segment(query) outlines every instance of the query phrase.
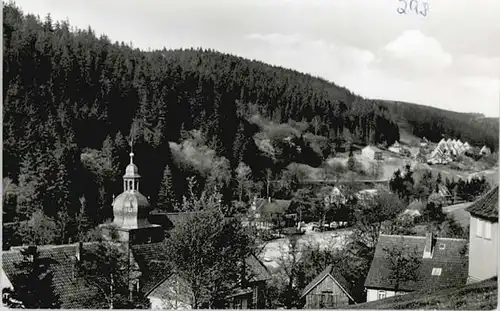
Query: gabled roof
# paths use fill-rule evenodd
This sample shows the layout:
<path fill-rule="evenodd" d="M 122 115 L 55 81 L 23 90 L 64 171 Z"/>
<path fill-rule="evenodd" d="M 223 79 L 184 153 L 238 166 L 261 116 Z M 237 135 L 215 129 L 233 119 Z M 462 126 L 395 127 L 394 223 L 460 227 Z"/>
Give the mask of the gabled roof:
<path fill-rule="evenodd" d="M 82 306 L 93 308 L 99 308 L 103 300 L 98 289 L 87 282 L 75 273 L 75 255 L 77 251 L 78 244 L 56 245 L 38 247 L 39 257 L 42 262 L 46 263 L 53 274 L 53 284 L 55 293 L 58 294 L 61 302 L 61 308 L 82 308 Z M 2 267 L 5 273 L 11 282 L 19 272 L 16 264 L 21 262 L 23 258 L 19 247 L 2 253 Z"/>
<path fill-rule="evenodd" d="M 498 222 L 498 192 L 499 186 L 496 186 L 478 199 L 470 206 L 465 210 L 472 215 L 494 221 L 494 222 Z"/>
<path fill-rule="evenodd" d="M 156 271 L 158 274 L 147 274 L 142 276 L 147 277 L 154 278 L 154 280 L 147 281 L 147 285 L 143 285 L 143 291 L 146 296 L 162 297 L 163 295 L 171 290 L 168 282 L 171 278 L 178 277 L 182 282 L 186 282 L 173 270 L 161 269 Z M 250 277 L 249 282 L 268 281 L 272 276 L 264 265 L 253 253 L 244 260 L 249 271 Z M 231 296 L 236 296 L 249 293 L 249 288 L 245 287 L 246 288 L 236 287 Z M 144 252 L 148 254 L 149 260 L 154 260 L 154 255 L 148 250 Z M 186 284 L 183 286 L 190 286 Z"/>
<path fill-rule="evenodd" d="M 265 281 L 270 279 L 271 278 L 271 274 L 270 273 L 266 267 L 256 256 L 252 254 L 246 258 L 245 262 L 249 270 L 250 274 L 250 281 L 252 282 Z"/>
<path fill-rule="evenodd" d="M 402 246 L 409 251 L 415 251 L 420 258 L 421 262 L 416 272 L 417 280 L 404 281 L 399 283 L 399 290 L 404 291 L 414 291 L 422 288 L 426 288 L 447 286 L 465 284 L 468 274 L 468 264 L 466 248 L 467 244 L 467 240 L 461 239 L 437 238 L 432 253 L 432 258 L 422 258 L 427 237 L 419 236 L 386 235 L 381 234 L 378 241 L 372 263 L 365 282 L 365 288 L 395 289 L 390 279 L 391 267 L 385 249 L 394 249 L 395 247 Z M 440 268 L 441 272 L 440 276 L 433 276 L 431 273 L 434 268 Z M 440 246 L 444 243 L 444 249 Z"/>
<path fill-rule="evenodd" d="M 255 203 L 256 209 L 262 213 L 286 213 L 291 203 L 291 200 L 272 199 L 270 203 L 268 199 L 257 199 Z"/>
<path fill-rule="evenodd" d="M 168 256 L 165 245 L 162 241 L 157 243 L 153 243 L 133 245 L 131 247 L 132 253 L 139 267 L 141 273 L 140 282 L 142 292 L 147 293 L 149 292 L 167 277 L 171 272 L 170 267 L 166 265 L 166 256 Z"/>
<path fill-rule="evenodd" d="M 370 149 L 374 151 L 375 152 L 382 152 L 381 150 L 374 146 L 370 145 L 367 146 L 363 148 L 363 150 L 368 149 Z"/>
<path fill-rule="evenodd" d="M 341 289 L 351 300 L 355 302 L 355 301 L 351 294 L 350 294 L 352 287 L 350 283 L 334 268 L 333 264 L 330 264 L 307 285 L 302 292 L 301 297 L 302 298 L 305 296 L 319 284 L 327 277 L 332 277 L 333 279 Z"/>

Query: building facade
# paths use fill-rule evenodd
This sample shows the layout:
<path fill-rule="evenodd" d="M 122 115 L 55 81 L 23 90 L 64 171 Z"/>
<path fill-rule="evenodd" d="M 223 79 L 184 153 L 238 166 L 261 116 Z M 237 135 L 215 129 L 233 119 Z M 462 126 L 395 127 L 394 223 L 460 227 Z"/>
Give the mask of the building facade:
<path fill-rule="evenodd" d="M 468 273 L 469 277 L 468 282 L 472 282 L 484 280 L 498 275 L 498 245 L 499 241 L 498 220 L 498 186 L 496 186 L 466 209 L 470 214 L 469 251 L 469 268 Z"/>
<path fill-rule="evenodd" d="M 373 160 L 383 160 L 383 155 L 381 150 L 373 146 L 366 146 L 366 147 L 362 149 L 362 155 L 363 155 Z"/>
<path fill-rule="evenodd" d="M 317 277 L 306 286 L 301 295 L 301 299 L 305 299 L 305 309 L 322 309 L 341 308 L 351 304 L 356 303 L 351 293 L 351 284 L 337 271 L 336 271 L 333 265 L 329 265 L 326 269 L 321 272 Z"/>

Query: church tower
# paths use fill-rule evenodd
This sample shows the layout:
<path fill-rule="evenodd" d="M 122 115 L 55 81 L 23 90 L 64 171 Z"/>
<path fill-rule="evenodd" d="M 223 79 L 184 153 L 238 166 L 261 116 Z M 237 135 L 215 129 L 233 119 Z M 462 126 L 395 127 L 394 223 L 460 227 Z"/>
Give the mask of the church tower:
<path fill-rule="evenodd" d="M 117 230 L 119 241 L 129 244 L 139 244 L 159 241 L 163 239 L 163 230 L 161 226 L 150 223 L 148 220 L 150 205 L 147 198 L 139 191 L 140 177 L 138 168 L 134 163 L 134 153 L 130 152 L 130 162 L 127 166 L 123 178 L 123 192 L 114 199 L 112 204 L 113 208 L 113 222 L 103 226 Z M 107 237 L 111 237 L 109 233 Z"/>

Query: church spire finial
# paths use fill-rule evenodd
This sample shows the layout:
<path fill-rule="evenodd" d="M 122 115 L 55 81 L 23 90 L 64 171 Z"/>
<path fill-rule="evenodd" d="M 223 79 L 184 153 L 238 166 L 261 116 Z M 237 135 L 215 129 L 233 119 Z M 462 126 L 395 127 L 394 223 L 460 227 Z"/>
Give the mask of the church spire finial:
<path fill-rule="evenodd" d="M 130 155 L 129 153 L 130 159 L 130 164 L 133 164 L 133 159 L 134 155 L 133 150 L 133 146 L 134 142 L 132 137 L 129 146 L 130 144 Z"/>

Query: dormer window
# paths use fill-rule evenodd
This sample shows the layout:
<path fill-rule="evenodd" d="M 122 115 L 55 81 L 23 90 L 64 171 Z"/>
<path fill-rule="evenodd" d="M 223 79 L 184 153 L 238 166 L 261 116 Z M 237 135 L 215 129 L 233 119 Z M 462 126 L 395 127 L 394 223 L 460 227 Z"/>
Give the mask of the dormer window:
<path fill-rule="evenodd" d="M 433 276 L 440 276 L 442 271 L 442 268 L 433 268 L 431 274 Z"/>

